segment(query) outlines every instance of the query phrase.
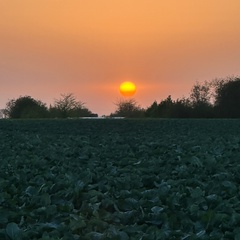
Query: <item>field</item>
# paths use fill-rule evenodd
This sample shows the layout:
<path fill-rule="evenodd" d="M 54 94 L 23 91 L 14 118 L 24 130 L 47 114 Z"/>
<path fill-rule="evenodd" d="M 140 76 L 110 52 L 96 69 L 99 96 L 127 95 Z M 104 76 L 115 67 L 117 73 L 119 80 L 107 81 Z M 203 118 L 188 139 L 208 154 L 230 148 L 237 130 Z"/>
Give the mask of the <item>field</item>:
<path fill-rule="evenodd" d="M 103 239 L 118 240 L 137 239 L 155 240 L 173 239 L 190 240 L 194 239 L 239 240 L 240 234 L 240 120 L 106 120 L 80 120 L 18 120 L 0 120 L 0 239 L 7 239 L 78 240 L 98 240 Z"/>

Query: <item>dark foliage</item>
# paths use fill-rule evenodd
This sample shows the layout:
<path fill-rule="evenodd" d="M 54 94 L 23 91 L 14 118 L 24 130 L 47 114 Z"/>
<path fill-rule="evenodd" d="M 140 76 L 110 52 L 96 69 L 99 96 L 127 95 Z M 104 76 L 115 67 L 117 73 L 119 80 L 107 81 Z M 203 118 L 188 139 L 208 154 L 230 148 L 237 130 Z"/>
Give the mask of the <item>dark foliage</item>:
<path fill-rule="evenodd" d="M 218 117 L 231 118 L 239 118 L 240 116 L 240 78 L 236 78 L 234 79 L 230 79 L 223 84 L 219 84 L 218 88 L 216 90 L 216 100 L 215 104 L 217 115 Z"/>
<path fill-rule="evenodd" d="M 210 101 L 211 97 L 210 86 L 211 85 L 209 82 L 205 81 L 203 84 L 196 82 L 191 91 L 189 100 L 191 107 L 191 112 L 190 117 L 195 118 L 209 118 L 214 116 L 213 109 L 214 111 L 213 106 Z"/>
<path fill-rule="evenodd" d="M 134 99 L 129 99 L 131 100 L 120 100 L 116 103 L 115 104 L 117 107 L 116 111 L 109 116 L 113 117 L 122 117 L 135 118 L 144 117 L 144 114 L 145 110 L 140 107 Z"/>
<path fill-rule="evenodd" d="M 188 99 L 182 99 L 174 101 L 172 99 L 170 95 L 166 98 L 166 99 L 161 101 L 159 104 L 155 101 L 150 107 L 146 109 L 146 114 L 145 112 L 146 117 L 157 118 L 185 118 L 190 117 L 191 112 L 192 110 Z"/>
<path fill-rule="evenodd" d="M 15 240 L 140 240 L 185 240 L 238 240 L 240 235 L 240 197 L 239 193 L 240 171 L 239 159 L 240 153 L 239 135 L 240 125 L 238 120 L 160 119 L 140 119 L 109 120 L 42 120 L 0 121 L 1 136 L 0 141 L 1 162 L 0 171 L 0 240 Z"/>
<path fill-rule="evenodd" d="M 49 110 L 50 114 L 51 117 L 56 118 L 66 118 L 71 117 L 69 118 L 80 117 L 89 117 L 96 116 L 98 115 L 94 114 L 84 106 L 84 103 L 76 100 L 76 99 L 72 93 L 68 94 L 61 94 L 61 98 L 60 99 L 56 99 L 54 103 L 54 106 L 50 106 Z"/>
<path fill-rule="evenodd" d="M 240 118 L 240 77 L 230 77 L 232 78 L 220 79 L 215 79 L 211 81 L 206 81 L 202 83 L 196 82 L 192 88 L 189 97 L 175 100 L 172 100 L 171 95 L 170 95 L 159 103 L 155 100 L 148 108 L 144 109 L 137 103 L 135 99 L 119 100 L 116 104 L 116 109 L 114 113 L 111 113 L 110 117 L 116 117 L 139 118 L 145 117 L 150 118 L 231 118 Z M 50 105 L 49 110 L 46 106 L 46 104 L 29 96 L 19 97 L 17 100 L 13 99 L 8 102 L 4 111 L 4 115 L 9 118 L 66 118 L 89 117 L 97 117 L 98 115 L 93 113 L 87 108 L 85 107 L 83 102 L 77 101 L 74 95 L 71 93 L 69 94 L 62 94 L 60 99 L 56 99 L 53 106 Z"/>
<path fill-rule="evenodd" d="M 19 98 L 15 100 L 15 99 L 10 100 L 6 105 L 6 109 L 4 111 L 5 115 L 10 118 L 43 118 L 48 117 L 48 110 L 45 104 L 38 100 L 36 100 L 29 96 L 25 96 L 23 97 L 19 97 Z"/>
<path fill-rule="evenodd" d="M 61 95 L 62 97 L 54 102 L 54 106 L 52 106 L 48 109 L 45 103 L 38 100 L 36 100 L 29 96 L 19 97 L 17 100 L 13 99 L 9 101 L 6 105 L 4 112 L 7 118 L 64 118 L 87 117 L 97 117 L 98 115 L 93 113 L 84 106 L 84 103 L 77 101 L 73 95 L 74 94 L 69 94 L 65 95 Z"/>
<path fill-rule="evenodd" d="M 202 83 L 197 82 L 192 88 L 189 98 L 184 98 L 179 100 L 173 101 L 170 96 L 169 96 L 158 104 L 155 100 L 152 105 L 146 109 L 145 114 L 146 117 L 157 118 L 212 118 L 216 117 L 223 118 L 240 118 L 240 78 L 236 78 L 219 79 L 215 79 L 209 82 L 206 81 Z"/>

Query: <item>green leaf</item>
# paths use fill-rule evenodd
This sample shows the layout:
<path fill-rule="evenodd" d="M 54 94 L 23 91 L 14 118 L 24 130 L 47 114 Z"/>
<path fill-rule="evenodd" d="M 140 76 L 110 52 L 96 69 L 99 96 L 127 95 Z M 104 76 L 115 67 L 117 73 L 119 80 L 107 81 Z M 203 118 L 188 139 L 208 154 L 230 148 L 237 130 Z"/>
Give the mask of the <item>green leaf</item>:
<path fill-rule="evenodd" d="M 157 214 L 155 215 L 162 213 L 160 212 L 164 211 L 164 208 L 157 206 L 155 206 L 151 208 L 151 211 L 155 214 Z"/>
<path fill-rule="evenodd" d="M 0 224 L 6 224 L 8 221 L 8 217 L 5 215 L 0 215 Z"/>
<path fill-rule="evenodd" d="M 192 198 L 196 199 L 201 197 L 205 194 L 204 193 L 201 188 L 197 187 L 194 189 L 192 189 L 190 190 Z"/>
<path fill-rule="evenodd" d="M 197 157 L 195 156 L 193 156 L 191 160 L 191 164 L 196 167 L 201 168 L 199 167 L 203 167 L 202 161 Z"/>
<path fill-rule="evenodd" d="M 31 196 L 36 195 L 38 191 L 37 190 L 37 189 L 31 186 L 28 186 L 26 190 L 25 191 L 26 194 L 31 197 Z"/>
<path fill-rule="evenodd" d="M 45 193 L 41 195 L 41 200 L 40 198 L 41 205 L 46 206 L 51 204 L 51 199 L 49 194 L 47 193 Z"/>
<path fill-rule="evenodd" d="M 6 228 L 6 232 L 8 236 L 11 240 L 19 239 L 19 236 L 21 231 L 17 224 L 13 222 L 12 223 L 8 223 Z"/>

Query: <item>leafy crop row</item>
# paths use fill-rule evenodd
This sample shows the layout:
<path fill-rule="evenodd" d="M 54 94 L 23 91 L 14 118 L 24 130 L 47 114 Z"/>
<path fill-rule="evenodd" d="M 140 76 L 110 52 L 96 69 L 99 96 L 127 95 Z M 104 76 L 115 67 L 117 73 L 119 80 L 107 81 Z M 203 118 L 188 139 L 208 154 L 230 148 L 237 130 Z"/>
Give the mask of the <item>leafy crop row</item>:
<path fill-rule="evenodd" d="M 195 239 L 240 239 L 240 195 L 239 191 L 240 175 L 240 121 L 236 120 L 105 120 L 64 120 L 0 121 L 0 239 L 33 239 L 52 240 L 62 239 L 66 240 L 135 239 L 149 240 L 160 239 L 180 239 L 184 240 Z"/>

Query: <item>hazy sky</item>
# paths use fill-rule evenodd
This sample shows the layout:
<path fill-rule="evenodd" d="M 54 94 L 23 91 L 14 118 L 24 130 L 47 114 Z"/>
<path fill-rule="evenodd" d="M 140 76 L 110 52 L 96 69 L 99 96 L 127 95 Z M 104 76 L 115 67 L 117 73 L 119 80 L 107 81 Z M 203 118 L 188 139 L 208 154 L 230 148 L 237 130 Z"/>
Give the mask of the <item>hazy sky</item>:
<path fill-rule="evenodd" d="M 29 95 L 50 105 L 62 93 L 74 93 L 78 100 L 84 101 L 90 110 L 99 114 L 109 114 L 115 110 L 114 103 L 121 97 L 118 89 L 121 82 L 131 80 L 136 84 L 138 89 L 135 98 L 142 107 L 148 106 L 155 100 L 160 101 L 170 95 L 175 99 L 188 95 L 193 84 L 197 81 L 209 80 L 219 77 L 236 76 L 240 75 L 240 0 L 235 0 L 0 0 L 0 108 L 4 108 L 8 99 L 16 98 L 20 96 Z"/>

